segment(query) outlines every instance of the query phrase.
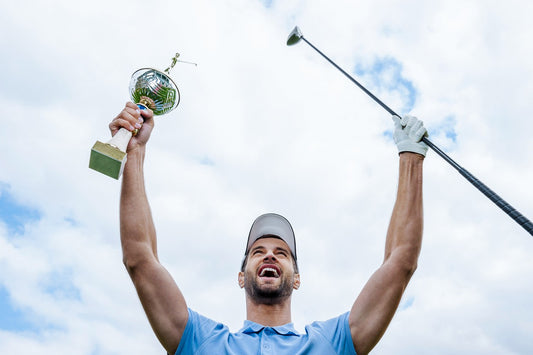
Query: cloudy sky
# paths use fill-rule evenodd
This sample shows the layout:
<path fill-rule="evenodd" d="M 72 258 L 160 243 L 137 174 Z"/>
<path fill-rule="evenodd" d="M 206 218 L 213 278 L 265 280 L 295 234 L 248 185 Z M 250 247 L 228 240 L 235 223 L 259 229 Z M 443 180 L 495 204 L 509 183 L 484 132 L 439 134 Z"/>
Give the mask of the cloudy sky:
<path fill-rule="evenodd" d="M 0 103 L 3 110 L 0 132 L 0 354 L 162 354 L 123 266 L 119 241 L 118 208 L 120 182 L 88 169 L 89 150 L 96 140 L 108 140 L 108 124 L 129 98 L 127 88 L 131 74 L 140 67 L 166 68 L 175 52 L 199 66 L 180 64 L 171 73 L 181 92 L 181 103 L 175 111 L 157 118 L 145 165 L 147 189 L 158 233 L 160 259 L 178 282 L 191 308 L 238 331 L 245 316 L 243 291 L 237 287 L 237 274 L 252 219 L 265 212 L 278 212 L 290 219 L 296 232 L 302 285 L 293 298 L 293 320 L 298 330 L 314 320 L 324 320 L 347 311 L 368 278 L 382 261 L 385 234 L 395 196 L 398 162 L 389 115 L 304 43 L 288 48 L 284 42 L 296 24 L 308 39 L 400 114 L 411 113 L 424 120 L 432 141 L 526 216 L 533 219 L 533 150 L 531 109 L 533 94 L 533 29 L 530 23 L 533 4 L 526 1 L 346 1 L 292 0 L 102 1 L 80 2 L 53 0 L 44 2 L 24 0 L 5 2 L 0 13 L 1 57 Z M 393 321 L 374 354 L 533 354 L 533 282 L 533 238 L 431 150 L 425 162 L 425 219 L 424 244 L 418 268 Z"/>

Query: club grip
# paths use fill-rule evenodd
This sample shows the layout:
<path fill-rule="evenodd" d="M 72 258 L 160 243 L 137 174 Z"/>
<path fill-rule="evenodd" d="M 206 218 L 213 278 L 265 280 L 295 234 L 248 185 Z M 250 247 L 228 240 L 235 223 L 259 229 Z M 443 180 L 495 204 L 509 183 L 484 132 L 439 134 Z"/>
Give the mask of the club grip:
<path fill-rule="evenodd" d="M 514 208 L 493 191 L 479 180 L 463 168 L 463 169 L 458 172 L 465 177 L 469 181 L 485 195 L 520 225 L 525 229 L 533 236 L 533 223 Z"/>
<path fill-rule="evenodd" d="M 422 140 L 439 155 L 451 165 L 464 177 L 473 185 L 506 213 L 521 226 L 533 236 L 533 223 L 509 204 L 492 190 L 469 172 L 454 161 L 442 151 L 425 136 Z"/>

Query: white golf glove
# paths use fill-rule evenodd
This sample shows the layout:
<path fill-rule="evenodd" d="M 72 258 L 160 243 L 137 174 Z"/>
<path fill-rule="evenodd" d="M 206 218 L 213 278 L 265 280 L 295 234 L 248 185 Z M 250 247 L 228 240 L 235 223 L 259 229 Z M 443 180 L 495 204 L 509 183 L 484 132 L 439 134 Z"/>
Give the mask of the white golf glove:
<path fill-rule="evenodd" d="M 423 125 L 423 122 L 415 117 L 407 115 L 402 118 L 394 115 L 392 117 L 395 124 L 395 130 L 393 136 L 395 142 L 398 148 L 399 153 L 404 152 L 413 152 L 425 156 L 429 146 L 422 141 L 423 136 L 427 136 L 427 131 Z"/>

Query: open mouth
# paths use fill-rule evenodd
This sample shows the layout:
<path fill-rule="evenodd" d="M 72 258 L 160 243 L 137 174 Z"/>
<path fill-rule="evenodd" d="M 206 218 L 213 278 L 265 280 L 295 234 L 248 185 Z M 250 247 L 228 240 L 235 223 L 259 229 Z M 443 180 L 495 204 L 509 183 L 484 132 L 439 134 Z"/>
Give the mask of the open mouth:
<path fill-rule="evenodd" d="M 281 273 L 281 270 L 275 265 L 270 264 L 266 264 L 261 266 L 258 273 L 259 277 L 264 277 L 279 278 Z"/>

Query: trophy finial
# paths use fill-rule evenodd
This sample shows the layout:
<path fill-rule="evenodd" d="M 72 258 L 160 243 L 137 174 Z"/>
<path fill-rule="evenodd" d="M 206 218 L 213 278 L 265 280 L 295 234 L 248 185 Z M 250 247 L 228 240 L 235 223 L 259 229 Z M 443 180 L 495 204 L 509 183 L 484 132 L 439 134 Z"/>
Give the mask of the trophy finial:
<path fill-rule="evenodd" d="M 163 71 L 167 74 L 169 74 L 171 69 L 174 67 L 177 62 L 180 55 L 180 53 L 176 53 L 174 57 L 173 56 L 172 61 L 169 67 Z"/>

